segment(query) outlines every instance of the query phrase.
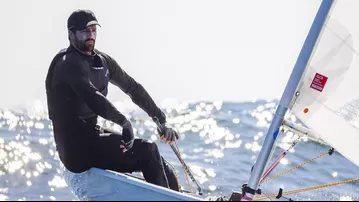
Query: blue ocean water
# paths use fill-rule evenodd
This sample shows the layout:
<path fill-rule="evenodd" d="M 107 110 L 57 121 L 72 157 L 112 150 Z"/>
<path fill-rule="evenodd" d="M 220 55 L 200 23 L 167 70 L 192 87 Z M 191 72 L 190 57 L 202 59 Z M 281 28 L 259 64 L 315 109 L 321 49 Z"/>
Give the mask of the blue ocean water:
<path fill-rule="evenodd" d="M 170 122 L 180 133 L 179 147 L 183 157 L 195 175 L 205 192 L 203 197 L 214 196 L 229 196 L 233 190 L 240 190 L 242 185 L 248 181 L 250 172 L 274 113 L 276 101 L 255 100 L 257 101 L 239 103 L 218 101 L 212 102 L 198 102 L 182 103 L 171 108 L 164 109 Z M 59 162 L 55 156 L 56 152 L 54 144 L 51 124 L 43 110 L 34 111 L 27 109 L 17 109 L 13 110 L 3 109 L 0 113 L 0 200 L 78 200 L 70 191 L 60 174 Z M 356 178 L 359 174 L 359 168 L 339 154 L 335 152 L 332 156 L 326 155 L 319 159 L 260 186 L 265 194 L 277 193 L 279 188 L 287 191 Z M 297 146 L 291 150 L 269 177 L 298 165 L 329 150 L 329 147 L 303 137 Z M 286 196 L 294 200 L 359 200 L 359 183 L 350 183 Z M 148 139 L 158 142 L 155 125 L 143 111 L 137 109 L 127 114 L 135 126 L 136 137 Z M 179 176 L 181 184 L 185 189 L 189 190 L 183 170 L 180 163 L 168 145 L 163 144 L 159 145 L 161 153 L 175 168 Z M 297 139 L 297 135 L 290 132 L 280 135 L 272 160 L 291 145 L 293 141 Z M 111 124 L 101 119 L 100 124 Z M 192 189 L 197 189 L 192 183 Z"/>

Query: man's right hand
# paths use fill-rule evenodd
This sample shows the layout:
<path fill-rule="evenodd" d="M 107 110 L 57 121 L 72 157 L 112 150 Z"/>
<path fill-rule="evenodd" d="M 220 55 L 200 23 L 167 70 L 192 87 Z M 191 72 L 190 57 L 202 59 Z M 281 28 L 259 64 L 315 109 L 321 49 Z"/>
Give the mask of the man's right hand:
<path fill-rule="evenodd" d="M 122 144 L 119 146 L 124 149 L 122 150 L 125 152 L 131 149 L 133 145 L 135 137 L 134 139 L 134 136 L 133 129 L 131 124 L 125 124 L 127 125 L 123 125 L 122 136 L 123 137 Z"/>

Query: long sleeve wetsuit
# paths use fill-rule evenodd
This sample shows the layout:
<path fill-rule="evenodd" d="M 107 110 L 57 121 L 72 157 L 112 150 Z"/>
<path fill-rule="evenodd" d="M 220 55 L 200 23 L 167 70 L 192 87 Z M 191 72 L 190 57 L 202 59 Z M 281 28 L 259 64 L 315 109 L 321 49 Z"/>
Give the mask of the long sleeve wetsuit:
<path fill-rule="evenodd" d="M 49 116 L 52 121 L 54 128 L 54 136 L 57 150 L 61 160 L 64 164 L 66 168 L 73 172 L 82 172 L 87 170 L 92 167 L 98 167 L 106 169 L 110 169 L 121 172 L 132 172 L 136 170 L 141 170 L 148 176 L 146 180 L 158 185 L 165 186 L 164 182 L 163 165 L 156 145 L 145 141 L 135 141 L 135 144 L 129 152 L 123 153 L 120 147 L 120 137 L 112 135 L 111 137 L 103 138 L 100 137 L 97 130 L 95 130 L 98 116 L 122 126 L 128 122 L 125 116 L 115 108 L 111 102 L 106 98 L 108 91 L 108 85 L 110 82 L 118 87 L 124 92 L 131 97 L 132 101 L 145 111 L 151 118 L 156 118 L 163 124 L 166 120 L 165 115 L 157 106 L 143 86 L 137 82 L 122 69 L 113 58 L 102 52 L 95 50 L 93 55 L 86 55 L 81 53 L 71 46 L 61 51 L 55 56 L 51 63 L 46 79 L 46 88 Z"/>

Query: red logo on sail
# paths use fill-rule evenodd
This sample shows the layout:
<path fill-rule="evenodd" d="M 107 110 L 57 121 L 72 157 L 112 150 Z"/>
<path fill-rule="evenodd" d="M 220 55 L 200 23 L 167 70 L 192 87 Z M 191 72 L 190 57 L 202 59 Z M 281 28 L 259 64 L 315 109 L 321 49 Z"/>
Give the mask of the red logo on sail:
<path fill-rule="evenodd" d="M 326 83 L 328 79 L 329 78 L 325 76 L 318 73 L 316 73 L 315 77 L 314 77 L 312 82 L 310 86 L 312 88 L 321 92 L 322 92 Z"/>

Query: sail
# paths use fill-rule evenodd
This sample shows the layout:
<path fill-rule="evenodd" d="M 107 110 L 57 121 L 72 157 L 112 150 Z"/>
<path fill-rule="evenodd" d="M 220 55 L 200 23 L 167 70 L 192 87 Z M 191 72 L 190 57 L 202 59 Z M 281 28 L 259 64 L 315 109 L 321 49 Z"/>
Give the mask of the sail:
<path fill-rule="evenodd" d="M 293 100 L 291 111 L 298 118 L 317 135 L 328 144 L 334 148 L 345 157 L 358 166 L 359 166 L 359 68 L 359 25 L 358 21 L 359 17 L 359 1 L 355 0 L 346 0 L 344 1 L 337 1 L 333 4 L 315 48 L 307 65 L 305 72 L 297 89 L 298 93 Z"/>

